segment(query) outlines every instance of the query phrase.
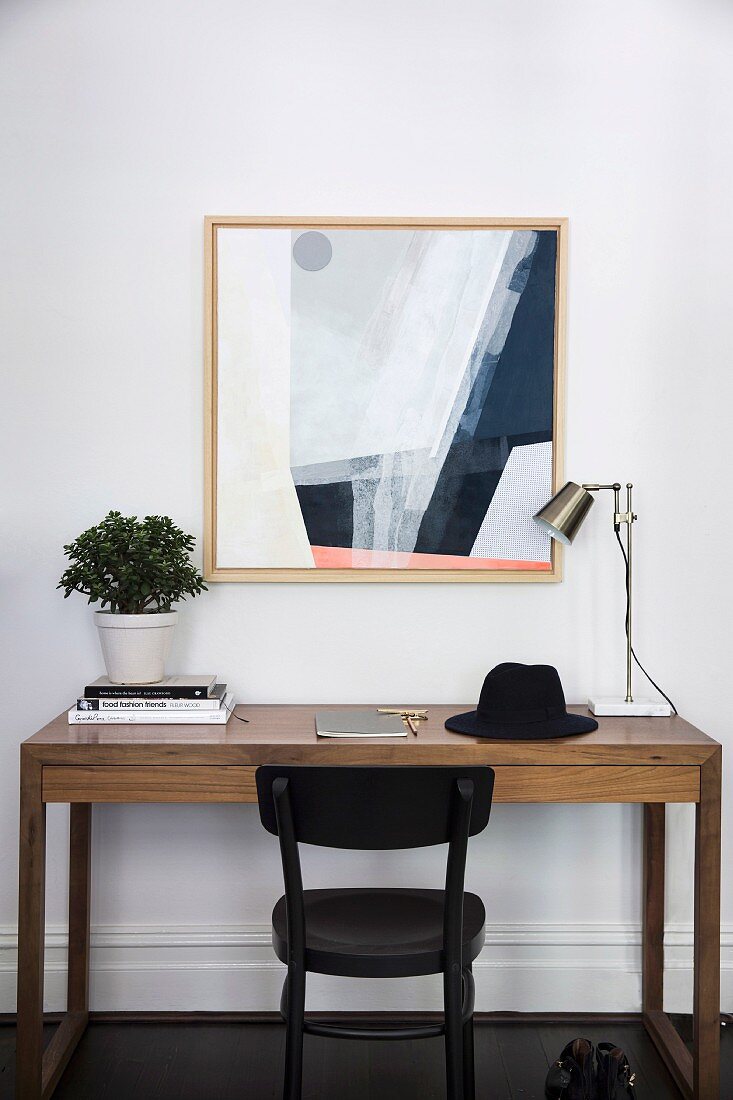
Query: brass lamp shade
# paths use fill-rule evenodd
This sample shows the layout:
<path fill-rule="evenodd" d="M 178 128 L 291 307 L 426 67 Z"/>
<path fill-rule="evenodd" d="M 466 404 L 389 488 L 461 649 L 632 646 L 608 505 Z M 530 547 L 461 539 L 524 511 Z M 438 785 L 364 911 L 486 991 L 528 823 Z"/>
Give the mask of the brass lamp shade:
<path fill-rule="evenodd" d="M 595 500 L 586 489 L 576 483 L 568 482 L 533 518 L 553 537 L 565 545 L 571 545 L 585 517 Z"/>

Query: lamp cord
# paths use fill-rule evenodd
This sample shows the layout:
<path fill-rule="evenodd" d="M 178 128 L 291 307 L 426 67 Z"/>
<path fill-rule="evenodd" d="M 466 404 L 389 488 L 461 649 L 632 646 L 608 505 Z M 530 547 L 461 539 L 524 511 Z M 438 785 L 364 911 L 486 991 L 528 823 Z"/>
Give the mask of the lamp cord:
<path fill-rule="evenodd" d="M 629 581 L 629 570 L 627 553 L 622 541 L 618 530 L 614 527 L 614 532 L 624 560 L 625 568 L 626 606 L 625 627 L 627 639 L 629 635 L 629 604 L 630 600 Z M 652 678 L 640 662 L 632 646 L 631 652 L 633 659 L 638 667 L 653 687 L 659 692 L 672 708 L 675 715 L 678 715 L 677 708 L 669 697 Z"/>
<path fill-rule="evenodd" d="M 240 716 L 236 714 L 235 710 L 236 704 L 234 704 L 231 709 L 227 708 L 230 715 L 234 717 L 240 721 L 245 723 L 249 723 L 249 720 Z"/>

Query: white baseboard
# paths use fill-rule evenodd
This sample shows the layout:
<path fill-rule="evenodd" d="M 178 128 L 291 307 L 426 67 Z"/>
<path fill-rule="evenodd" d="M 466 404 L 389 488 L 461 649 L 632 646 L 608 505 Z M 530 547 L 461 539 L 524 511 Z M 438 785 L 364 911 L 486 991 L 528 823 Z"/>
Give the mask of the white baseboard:
<path fill-rule="evenodd" d="M 272 952 L 269 925 L 245 926 L 100 926 L 92 932 L 91 1008 L 110 1011 L 274 1011 L 278 1007 L 284 969 Z M 628 924 L 495 924 L 487 927 L 486 947 L 474 965 L 477 1011 L 625 1012 L 639 1010 L 641 990 L 640 926 Z M 439 977 L 361 981 L 310 976 L 307 1003 L 313 1010 L 435 1010 L 441 1006 L 441 985 Z M 666 972 L 665 1005 L 669 1011 L 689 1012 L 692 1004 L 692 928 L 688 925 L 669 925 L 665 937 Z M 65 1004 L 66 932 L 63 927 L 50 927 L 46 941 L 46 1010 L 59 1011 Z M 17 950 L 16 928 L 0 925 L 0 1012 L 14 1012 Z M 722 937 L 722 1005 L 730 1010 L 733 1000 L 733 926 L 725 926 Z"/>

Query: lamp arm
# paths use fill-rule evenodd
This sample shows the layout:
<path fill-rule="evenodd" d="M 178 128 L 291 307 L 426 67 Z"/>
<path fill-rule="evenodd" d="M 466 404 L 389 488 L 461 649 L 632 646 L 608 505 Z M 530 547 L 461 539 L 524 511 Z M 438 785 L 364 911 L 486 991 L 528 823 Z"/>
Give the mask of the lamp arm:
<path fill-rule="evenodd" d="M 614 527 L 616 531 L 620 531 L 620 523 L 632 524 L 638 517 L 633 513 L 632 506 L 632 495 L 633 483 L 627 483 L 627 503 L 626 512 L 620 512 L 620 495 L 621 483 L 605 484 L 583 483 L 581 487 L 589 492 L 595 492 L 601 490 L 613 490 L 614 494 Z"/>

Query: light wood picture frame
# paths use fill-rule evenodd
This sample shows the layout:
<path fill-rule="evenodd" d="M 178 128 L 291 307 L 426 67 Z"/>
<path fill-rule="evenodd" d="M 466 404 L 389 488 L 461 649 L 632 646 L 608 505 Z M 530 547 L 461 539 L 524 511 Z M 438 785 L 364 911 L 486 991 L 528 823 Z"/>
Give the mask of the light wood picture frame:
<path fill-rule="evenodd" d="M 204 576 L 212 582 L 555 582 L 562 579 L 562 548 L 537 529 L 530 516 L 561 485 L 564 441 L 564 379 L 568 219 L 564 218 L 337 218 L 206 216 L 205 221 L 205 485 Z"/>

